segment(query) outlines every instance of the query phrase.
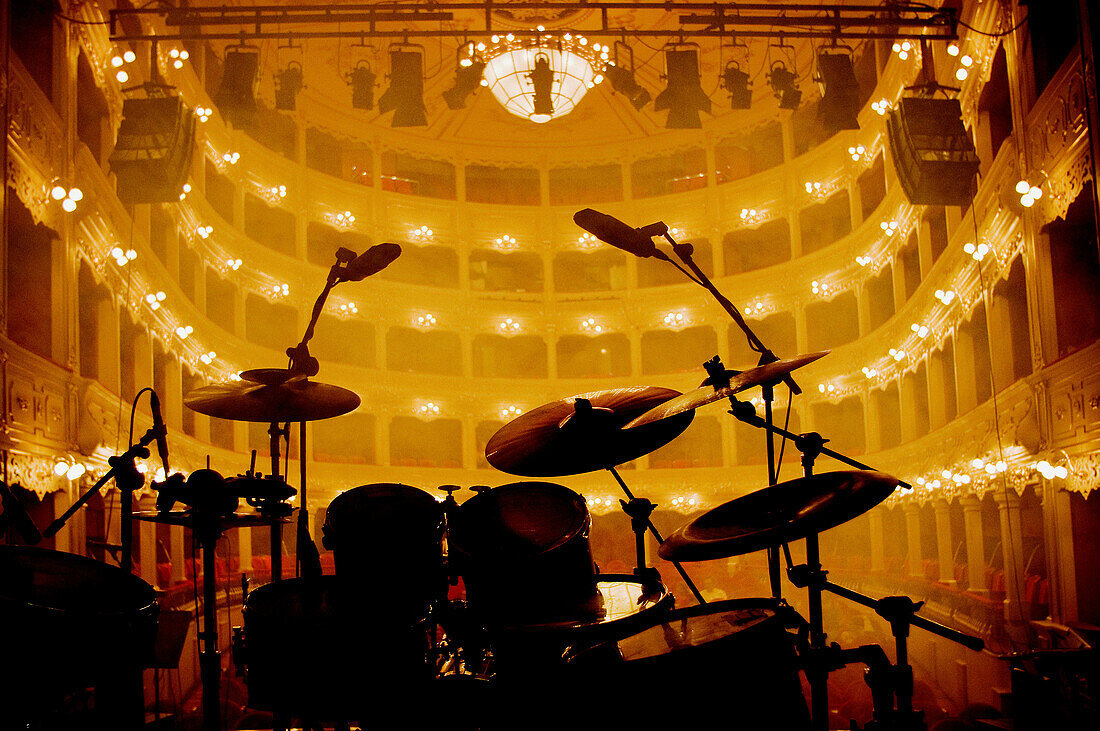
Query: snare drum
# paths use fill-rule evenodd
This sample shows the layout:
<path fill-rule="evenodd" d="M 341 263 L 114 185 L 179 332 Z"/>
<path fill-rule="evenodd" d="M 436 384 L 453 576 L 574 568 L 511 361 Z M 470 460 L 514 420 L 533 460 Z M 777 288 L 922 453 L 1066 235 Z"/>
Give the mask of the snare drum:
<path fill-rule="evenodd" d="M 370 601 L 374 609 L 388 608 L 394 614 L 404 616 L 423 616 L 429 602 L 442 593 L 444 580 L 442 565 L 443 511 L 439 502 L 425 491 L 402 484 L 379 483 L 360 486 L 342 493 L 330 502 L 322 529 L 322 544 L 333 551 L 337 576 L 348 591 L 359 590 L 363 601 Z"/>
<path fill-rule="evenodd" d="M 423 693 L 431 677 L 427 659 L 427 630 L 424 621 L 400 622 L 390 614 L 378 615 L 360 601 L 358 591 L 346 592 L 337 577 L 325 576 L 315 584 L 303 579 L 289 579 L 260 586 L 248 594 L 242 613 L 244 621 L 243 643 L 238 644 L 239 657 L 246 669 L 249 706 L 259 709 L 281 711 L 297 716 L 320 719 L 361 719 L 379 710 L 393 694 Z"/>
<path fill-rule="evenodd" d="M 769 599 L 737 599 L 672 610 L 657 624 L 618 641 L 567 651 L 566 662 L 570 669 L 569 688 L 599 687 L 604 696 L 624 701 L 612 707 L 597 708 L 591 727 L 621 726 L 633 720 L 660 728 L 714 723 L 740 728 L 809 729 L 809 713 L 798 676 L 794 640 L 784 627 L 794 611 Z"/>
<path fill-rule="evenodd" d="M 583 497 L 564 486 L 542 482 L 521 482 L 502 486 L 481 493 L 459 506 L 449 520 L 448 543 L 451 557 L 463 578 L 470 608 L 491 624 L 521 624 L 565 619 L 599 608 L 595 568 L 589 544 L 591 518 Z"/>

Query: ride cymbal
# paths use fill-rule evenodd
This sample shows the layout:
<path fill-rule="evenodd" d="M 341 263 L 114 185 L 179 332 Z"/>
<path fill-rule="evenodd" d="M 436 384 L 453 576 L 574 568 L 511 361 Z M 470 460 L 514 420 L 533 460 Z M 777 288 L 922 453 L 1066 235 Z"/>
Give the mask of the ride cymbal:
<path fill-rule="evenodd" d="M 659 554 L 664 560 L 701 561 L 740 555 L 800 539 L 839 525 L 869 510 L 890 495 L 899 483 L 898 479 L 880 472 L 868 471 L 836 471 L 800 478 L 764 488 L 716 507 L 676 530 L 660 547 Z"/>
<path fill-rule="evenodd" d="M 268 384 L 247 381 L 215 384 L 194 390 L 185 396 L 184 403 L 193 410 L 210 416 L 232 420 L 269 423 L 308 421 L 332 418 L 352 411 L 360 405 L 360 398 L 356 393 L 341 387 L 309 381 L 299 376 L 280 382 Z"/>
<path fill-rule="evenodd" d="M 651 386 L 616 389 L 580 394 L 543 405 L 521 415 L 496 432 L 486 445 L 486 458 L 492 466 L 506 473 L 528 477 L 545 477 L 571 475 L 612 467 L 648 453 L 669 442 L 684 431 L 695 415 L 690 411 L 647 427 L 623 431 L 623 425 L 661 403 L 680 394 L 675 390 Z"/>
<path fill-rule="evenodd" d="M 662 403 L 628 423 L 623 429 L 630 430 L 657 422 L 720 400 L 725 399 L 754 386 L 778 382 L 791 372 L 826 355 L 829 351 L 799 355 L 794 358 L 777 361 L 740 372 L 726 371 L 729 381 L 715 382 L 714 378 L 705 379 L 703 386 Z"/>

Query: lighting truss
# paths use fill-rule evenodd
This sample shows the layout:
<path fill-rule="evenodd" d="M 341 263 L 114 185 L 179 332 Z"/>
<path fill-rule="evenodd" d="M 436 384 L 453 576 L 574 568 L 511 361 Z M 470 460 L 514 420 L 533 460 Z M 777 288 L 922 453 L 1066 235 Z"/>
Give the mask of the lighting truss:
<path fill-rule="evenodd" d="M 874 4 L 843 4 L 837 3 L 777 5 L 768 3 L 640 2 L 543 2 L 539 0 L 520 0 L 502 5 L 488 0 L 469 2 L 441 1 L 410 6 L 354 4 L 323 4 L 288 7 L 268 5 L 240 6 L 119 8 L 109 11 L 111 41 L 120 42 L 167 40 L 233 40 L 250 39 L 463 37 L 473 34 L 511 33 L 517 36 L 559 36 L 571 31 L 594 37 L 622 37 L 625 33 L 635 37 L 720 38 L 812 38 L 838 41 L 869 39 L 957 40 L 958 10 L 896 3 Z M 502 24 L 492 11 L 502 7 L 517 12 L 526 10 L 597 11 L 571 29 L 524 30 Z M 680 13 L 676 26 L 663 29 L 630 27 L 632 16 L 641 10 Z M 123 19 L 157 15 L 176 33 L 128 33 L 120 30 Z M 456 20 L 456 15 L 474 21 L 464 27 L 442 28 L 439 24 Z M 316 30 L 308 26 L 336 26 L 336 30 Z"/>

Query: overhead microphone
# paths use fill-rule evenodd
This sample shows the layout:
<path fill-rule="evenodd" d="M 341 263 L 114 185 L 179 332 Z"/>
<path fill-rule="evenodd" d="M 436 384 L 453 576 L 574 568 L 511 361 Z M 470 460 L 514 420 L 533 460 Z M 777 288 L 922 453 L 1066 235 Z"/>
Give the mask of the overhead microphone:
<path fill-rule="evenodd" d="M 401 253 L 401 247 L 394 243 L 383 243 L 372 246 L 365 252 L 346 264 L 342 279 L 346 281 L 359 281 L 381 271 L 398 258 Z"/>
<path fill-rule="evenodd" d="M 660 253 L 653 241 L 647 230 L 636 229 L 609 215 L 587 208 L 574 213 L 573 219 L 576 224 L 604 242 L 641 258 L 650 258 Z"/>
<path fill-rule="evenodd" d="M 152 414 L 153 426 L 158 451 L 164 471 L 165 476 L 170 475 L 169 463 L 167 439 L 166 440 L 167 429 L 161 413 L 160 402 L 155 390 L 150 390 L 150 405 Z"/>

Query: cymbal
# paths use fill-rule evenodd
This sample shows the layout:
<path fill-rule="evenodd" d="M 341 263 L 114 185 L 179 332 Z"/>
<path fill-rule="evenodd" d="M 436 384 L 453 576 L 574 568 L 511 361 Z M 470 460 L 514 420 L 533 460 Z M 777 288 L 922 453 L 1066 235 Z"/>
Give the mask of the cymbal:
<path fill-rule="evenodd" d="M 269 423 L 283 421 L 288 422 L 327 419 L 347 413 L 358 407 L 361 401 L 357 394 L 345 388 L 311 381 L 296 376 L 282 382 L 266 383 L 247 381 L 215 384 L 195 389 L 185 396 L 184 403 L 193 410 L 210 416 L 232 420 Z"/>
<path fill-rule="evenodd" d="M 691 422 L 694 412 L 688 411 L 660 423 L 626 432 L 621 429 L 624 424 L 661 403 L 680 394 L 675 390 L 653 386 L 615 389 L 580 394 L 540 406 L 517 417 L 496 432 L 486 445 L 486 458 L 492 466 L 506 473 L 530 477 L 542 477 L 572 475 L 612 467 L 648 453 L 667 443 L 683 432 Z"/>
<path fill-rule="evenodd" d="M 755 386 L 780 381 L 791 372 L 826 355 L 829 351 L 799 355 L 794 358 L 777 361 L 740 372 L 726 371 L 728 382 L 717 383 L 714 378 L 709 378 L 704 381 L 704 385 L 661 404 L 628 423 L 624 428 L 628 430 L 653 423 L 734 395 Z"/>
<path fill-rule="evenodd" d="M 900 482 L 897 478 L 875 471 L 836 471 L 804 477 L 770 486 L 728 502 L 707 512 L 676 530 L 659 548 L 659 555 L 667 560 L 698 561 L 735 556 L 793 541 L 837 526 L 869 510 L 890 495 Z"/>

